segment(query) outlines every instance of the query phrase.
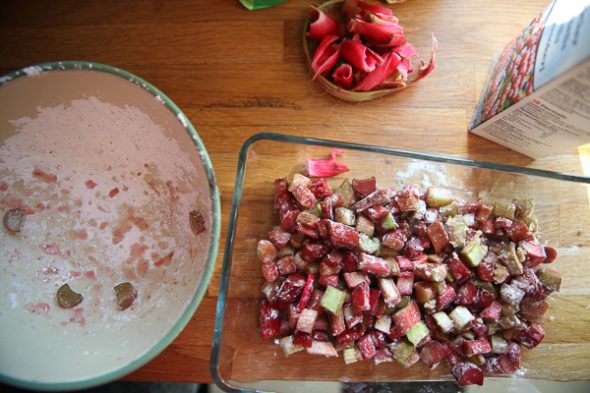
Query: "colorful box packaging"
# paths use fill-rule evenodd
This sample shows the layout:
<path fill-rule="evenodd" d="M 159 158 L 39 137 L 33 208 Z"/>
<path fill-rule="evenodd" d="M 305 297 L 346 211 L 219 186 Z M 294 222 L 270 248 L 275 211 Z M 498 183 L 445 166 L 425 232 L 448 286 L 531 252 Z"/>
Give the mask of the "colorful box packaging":
<path fill-rule="evenodd" d="M 471 132 L 498 143 L 531 157 L 538 158 L 560 153 L 590 142 L 590 0 L 555 0 L 514 39 L 496 56 L 469 128 Z"/>

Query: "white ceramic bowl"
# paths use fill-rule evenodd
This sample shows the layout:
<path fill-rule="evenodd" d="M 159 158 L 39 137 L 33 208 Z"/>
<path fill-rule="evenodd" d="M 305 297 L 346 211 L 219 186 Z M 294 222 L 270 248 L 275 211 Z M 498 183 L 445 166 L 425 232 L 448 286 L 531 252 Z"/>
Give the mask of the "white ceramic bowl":
<path fill-rule="evenodd" d="M 0 78 L 0 215 L 14 207 L 26 212 L 20 233 L 11 233 L 0 223 L 0 381 L 23 387 L 46 390 L 71 390 L 97 385 L 120 377 L 143 365 L 169 345 L 191 318 L 202 298 L 210 280 L 217 253 L 220 221 L 220 202 L 212 166 L 204 146 L 191 123 L 173 102 L 153 86 L 132 74 L 109 66 L 85 62 L 57 62 L 26 68 Z M 132 282 L 139 295 L 130 308 L 122 311 L 118 308 L 113 287 L 122 282 Z M 55 293 L 64 282 L 83 295 L 83 302 L 71 309 L 59 308 Z M 200 233 L 191 229 L 189 214 L 194 210 L 202 215 L 206 229 Z"/>

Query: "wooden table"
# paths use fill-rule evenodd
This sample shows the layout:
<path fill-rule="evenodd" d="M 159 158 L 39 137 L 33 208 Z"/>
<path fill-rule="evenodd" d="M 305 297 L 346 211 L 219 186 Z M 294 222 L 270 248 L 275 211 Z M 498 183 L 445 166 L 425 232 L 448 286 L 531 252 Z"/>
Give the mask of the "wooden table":
<path fill-rule="evenodd" d="M 128 377 L 132 380 L 210 382 L 209 363 L 214 318 L 227 222 L 239 148 L 248 137 L 258 132 L 277 132 L 371 144 L 563 171 L 582 174 L 582 164 L 576 151 L 548 159 L 535 161 L 468 133 L 466 129 L 492 57 L 547 4 L 548 0 L 413 0 L 395 7 L 411 41 L 425 58 L 429 56 L 430 32 L 436 33 L 440 46 L 437 70 L 418 85 L 401 93 L 374 102 L 350 104 L 333 99 L 309 81 L 301 45 L 302 26 L 310 1 L 292 0 L 274 8 L 249 13 L 235 0 L 144 0 L 99 0 L 49 2 L 44 0 L 4 0 L 0 6 L 0 73 L 35 63 L 57 60 L 87 60 L 111 64 L 129 70 L 159 87 L 181 107 L 196 127 L 205 143 L 213 162 L 222 196 L 223 219 L 220 250 L 215 273 L 208 292 L 195 316 L 180 336 L 158 357 Z"/>

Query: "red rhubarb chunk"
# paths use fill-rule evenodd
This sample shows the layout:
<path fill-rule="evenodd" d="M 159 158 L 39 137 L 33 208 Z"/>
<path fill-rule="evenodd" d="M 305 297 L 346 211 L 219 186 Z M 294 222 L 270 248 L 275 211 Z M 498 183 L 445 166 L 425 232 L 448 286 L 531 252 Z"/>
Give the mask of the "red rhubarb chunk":
<path fill-rule="evenodd" d="M 363 359 L 371 359 L 375 356 L 376 352 L 377 352 L 372 340 L 370 334 L 367 334 L 362 337 L 358 340 L 357 345 Z"/>
<path fill-rule="evenodd" d="M 377 289 L 370 289 L 370 311 L 373 315 L 376 313 L 377 307 L 381 298 L 381 291 Z"/>
<path fill-rule="evenodd" d="M 300 345 L 307 348 L 311 347 L 313 339 L 311 334 L 302 332 L 296 332 L 293 337 L 293 344 L 298 345 Z"/>
<path fill-rule="evenodd" d="M 354 272 L 357 270 L 358 260 L 358 256 L 351 251 L 347 251 L 344 253 L 343 260 L 343 272 L 347 273 Z"/>
<path fill-rule="evenodd" d="M 420 359 L 431 369 L 436 368 L 440 362 L 444 359 L 446 355 L 446 351 L 443 345 L 439 341 L 432 340 L 423 345 L 420 352 Z"/>
<path fill-rule="evenodd" d="M 459 288 L 457 293 L 456 304 L 469 305 L 474 303 L 476 299 L 478 288 L 471 282 L 467 282 Z"/>
<path fill-rule="evenodd" d="M 407 258 L 402 256 L 396 256 L 395 258 L 401 271 L 409 271 L 413 270 L 414 266 L 414 262 Z"/>
<path fill-rule="evenodd" d="M 493 301 L 491 304 L 481 311 L 480 316 L 484 321 L 489 322 L 497 322 L 501 316 L 502 306 L 498 301 Z"/>
<path fill-rule="evenodd" d="M 491 346 L 487 338 L 483 337 L 476 340 L 465 340 L 462 346 L 463 348 L 463 352 L 465 356 L 469 357 L 481 354 L 485 354 L 491 352 Z"/>
<path fill-rule="evenodd" d="M 507 234 L 510 236 L 513 241 L 518 242 L 528 240 L 534 240 L 533 234 L 529 230 L 526 224 L 521 220 L 515 220 L 512 224 L 507 230 Z"/>
<path fill-rule="evenodd" d="M 372 193 L 376 191 L 376 178 L 372 177 L 367 179 L 352 179 L 352 186 L 355 193 L 358 198 L 363 198 Z"/>
<path fill-rule="evenodd" d="M 547 256 L 545 261 L 543 262 L 546 263 L 551 263 L 555 260 L 557 256 L 557 252 L 555 248 L 549 246 L 545 246 L 544 248 L 546 256 Z"/>
<path fill-rule="evenodd" d="M 275 281 L 279 276 L 279 270 L 276 263 L 272 262 L 273 263 L 266 264 L 262 264 L 262 272 L 265 279 L 268 283 Z"/>
<path fill-rule="evenodd" d="M 383 245 L 396 251 L 400 251 L 404 248 L 405 242 L 408 238 L 400 231 L 394 231 L 385 234 L 382 239 L 382 243 Z"/>
<path fill-rule="evenodd" d="M 472 274 L 470 269 L 457 258 L 453 258 L 448 264 L 448 269 L 454 279 L 458 284 L 462 284 L 470 278 Z"/>
<path fill-rule="evenodd" d="M 537 346 L 541 343 L 545 336 L 545 332 L 544 328 L 540 325 L 533 322 L 529 327 L 516 333 L 515 340 L 520 343 L 525 347 L 529 349 L 535 348 Z"/>
<path fill-rule="evenodd" d="M 327 199 L 323 199 L 320 203 L 320 207 L 322 215 L 324 219 L 334 220 L 334 212 L 332 200 L 331 198 L 325 198 Z"/>
<path fill-rule="evenodd" d="M 444 310 L 447 308 L 455 301 L 457 297 L 456 293 L 454 289 L 451 285 L 446 285 L 442 292 L 437 296 L 437 310 Z"/>
<path fill-rule="evenodd" d="M 413 300 L 407 306 L 393 315 L 394 328 L 399 337 L 404 336 L 416 323 L 420 321 L 421 317 L 420 311 L 417 305 Z"/>
<path fill-rule="evenodd" d="M 449 237 L 446 230 L 444 226 L 440 221 L 436 221 L 427 228 L 428 237 L 434 248 L 436 253 L 440 253 L 446 246 L 449 242 Z"/>
<path fill-rule="evenodd" d="M 293 187 L 292 193 L 295 198 L 303 208 L 307 209 L 311 208 L 316 204 L 317 200 L 315 196 L 308 187 L 307 187 L 300 184 Z"/>
<path fill-rule="evenodd" d="M 401 272 L 398 277 L 397 283 L 396 284 L 400 295 L 411 295 L 413 291 L 414 274 L 411 272 Z"/>
<path fill-rule="evenodd" d="M 296 221 L 298 214 L 299 216 L 299 211 L 297 210 L 289 210 L 280 214 L 280 225 L 282 229 L 286 231 L 291 233 L 295 231 L 297 227 L 297 223 Z"/>
<path fill-rule="evenodd" d="M 370 311 L 370 300 L 369 285 L 366 283 L 362 283 L 354 288 L 352 292 L 352 298 L 351 296 L 352 303 L 355 307 L 362 311 Z"/>
<path fill-rule="evenodd" d="M 291 235 L 289 232 L 285 231 L 279 226 L 275 226 L 268 234 L 268 239 L 273 243 L 276 248 L 281 249 L 287 245 L 291 237 Z"/>
<path fill-rule="evenodd" d="M 359 270 L 375 275 L 379 277 L 384 277 L 389 275 L 391 271 L 391 266 L 389 262 L 381 258 L 365 253 L 361 253 L 359 264 Z"/>
<path fill-rule="evenodd" d="M 301 257 L 306 261 L 310 263 L 317 261 L 322 258 L 330 251 L 330 247 L 326 244 L 322 242 L 308 241 L 307 240 L 303 242 L 301 250 Z"/>
<path fill-rule="evenodd" d="M 363 283 L 370 284 L 370 279 L 367 274 L 366 274 L 362 272 L 358 272 L 354 271 L 356 272 L 348 272 L 343 274 L 343 276 L 346 282 L 348 287 L 352 289 L 359 285 Z"/>
<path fill-rule="evenodd" d="M 298 311 L 301 312 L 308 304 L 312 296 L 315 277 L 313 273 L 310 273 L 307 277 L 304 287 L 302 291 L 300 299 L 297 306 Z"/>
<path fill-rule="evenodd" d="M 380 223 L 383 219 L 389 212 L 390 211 L 382 206 L 377 205 L 377 206 L 372 207 L 368 208 L 365 212 L 366 216 L 374 223 Z"/>
<path fill-rule="evenodd" d="M 280 332 L 280 324 L 279 313 L 278 309 L 269 304 L 266 300 L 262 300 L 260 306 L 260 320 L 263 338 L 270 338 L 277 337 Z"/>
<path fill-rule="evenodd" d="M 545 249 L 542 245 L 528 241 L 521 241 L 519 245 L 525 251 L 526 255 L 526 267 L 533 268 L 546 261 L 547 257 Z"/>
<path fill-rule="evenodd" d="M 332 221 L 329 221 L 330 240 L 333 245 L 337 247 L 352 249 L 356 248 L 358 246 L 360 237 L 358 232 L 353 228 L 343 224 Z"/>
<path fill-rule="evenodd" d="M 391 200 L 394 194 L 393 190 L 387 189 L 380 189 L 368 195 L 364 198 L 357 202 L 354 207 L 357 212 L 362 212 L 373 206 L 386 204 Z"/>
<path fill-rule="evenodd" d="M 317 179 L 313 180 L 309 188 L 311 191 L 315 196 L 315 197 L 319 199 L 328 197 L 332 194 L 332 190 L 329 185 L 326 179 L 322 178 L 321 179 Z"/>
<path fill-rule="evenodd" d="M 484 377 L 482 370 L 476 365 L 472 363 L 464 361 L 460 361 L 455 364 L 451 369 L 453 375 L 460 386 L 464 386 L 476 384 L 482 386 Z"/>
<path fill-rule="evenodd" d="M 339 277 L 336 273 L 335 275 L 325 276 L 320 275 L 318 282 L 321 286 L 328 287 L 328 286 L 337 287 L 339 282 Z"/>
<path fill-rule="evenodd" d="M 277 305 L 280 310 L 285 309 L 289 304 L 293 303 L 298 299 L 302 292 L 306 282 L 306 278 L 302 274 L 294 273 L 287 277 L 287 278 L 282 284 L 279 290 L 277 298 Z"/>

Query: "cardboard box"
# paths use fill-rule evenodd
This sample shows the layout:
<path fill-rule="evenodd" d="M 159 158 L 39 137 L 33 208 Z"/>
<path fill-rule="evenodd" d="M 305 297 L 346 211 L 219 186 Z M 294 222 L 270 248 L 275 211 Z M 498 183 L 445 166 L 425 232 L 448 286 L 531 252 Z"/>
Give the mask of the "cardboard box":
<path fill-rule="evenodd" d="M 474 133 L 531 157 L 538 158 L 566 151 L 590 142 L 590 0 L 555 0 L 543 13 L 536 18 L 496 56 L 469 128 Z"/>

